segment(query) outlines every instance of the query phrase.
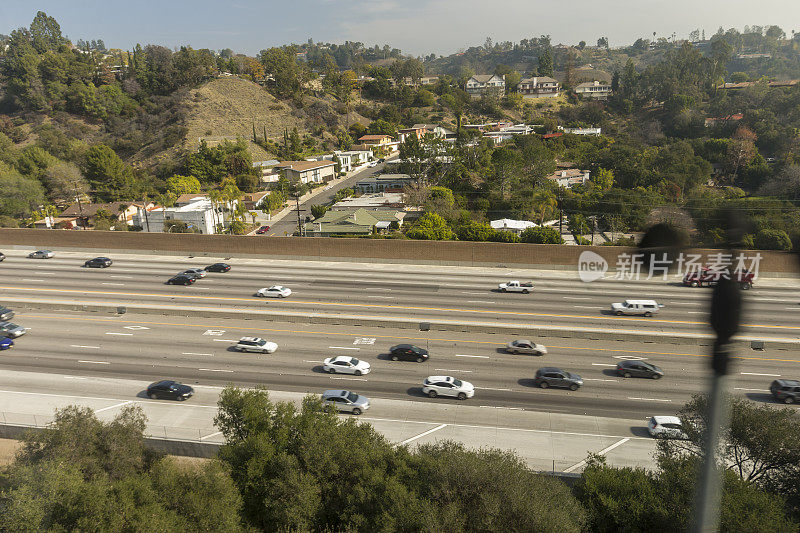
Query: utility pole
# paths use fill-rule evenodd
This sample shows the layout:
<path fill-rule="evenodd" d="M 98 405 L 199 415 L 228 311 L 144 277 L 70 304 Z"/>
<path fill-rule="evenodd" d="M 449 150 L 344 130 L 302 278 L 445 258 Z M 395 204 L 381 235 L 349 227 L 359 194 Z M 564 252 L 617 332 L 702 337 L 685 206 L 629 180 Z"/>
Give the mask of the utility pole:
<path fill-rule="evenodd" d="M 301 222 L 300 208 L 299 199 L 299 193 L 295 192 L 296 206 L 297 217 L 298 229 L 298 236 L 302 237 L 303 236 L 303 232 Z"/>
<path fill-rule="evenodd" d="M 78 181 L 73 181 L 74 189 L 76 196 L 76 200 L 78 204 L 82 229 L 85 230 L 86 228 L 85 221 L 84 221 L 82 205 L 80 198 L 80 194 L 78 188 Z"/>
<path fill-rule="evenodd" d="M 559 211 L 559 234 L 563 236 L 563 213 L 562 194 L 561 190 L 557 190 L 557 203 Z"/>

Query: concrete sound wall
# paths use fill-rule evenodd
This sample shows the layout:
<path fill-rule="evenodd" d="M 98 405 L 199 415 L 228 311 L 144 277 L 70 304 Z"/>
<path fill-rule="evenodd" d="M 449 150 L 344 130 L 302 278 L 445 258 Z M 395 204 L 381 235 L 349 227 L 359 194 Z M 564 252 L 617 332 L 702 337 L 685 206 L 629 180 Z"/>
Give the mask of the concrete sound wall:
<path fill-rule="evenodd" d="M 620 253 L 637 253 L 631 248 L 599 246 L 574 246 L 443 241 L 443 242 L 405 240 L 276 237 L 88 231 L 72 230 L 49 230 L 0 228 L 0 248 L 37 248 L 94 250 L 105 253 L 133 252 L 221 257 L 247 256 L 282 259 L 339 260 L 363 262 L 414 263 L 473 266 L 519 266 L 556 269 L 576 269 L 579 255 L 586 250 L 592 250 L 607 260 L 612 271 Z M 761 251 L 760 273 L 790 276 L 798 270 L 796 256 L 792 253 Z M 710 250 L 697 250 L 701 254 L 715 253 Z"/>

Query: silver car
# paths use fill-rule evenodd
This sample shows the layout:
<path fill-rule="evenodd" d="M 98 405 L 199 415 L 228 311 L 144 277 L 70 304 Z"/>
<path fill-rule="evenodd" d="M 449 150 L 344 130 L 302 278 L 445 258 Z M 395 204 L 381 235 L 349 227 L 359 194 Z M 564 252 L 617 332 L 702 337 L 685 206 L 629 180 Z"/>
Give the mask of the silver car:
<path fill-rule="evenodd" d="M 10 322 L 0 322 L 0 334 L 11 338 L 15 338 L 25 334 L 27 331 L 26 329 L 14 323 Z"/>
<path fill-rule="evenodd" d="M 509 353 L 516 354 L 520 353 L 525 354 L 542 355 L 547 354 L 547 348 L 544 346 L 533 342 L 529 340 L 519 339 L 508 343 L 505 350 Z"/>
<path fill-rule="evenodd" d="M 53 258 L 55 254 L 49 250 L 39 250 L 29 253 L 28 258 L 42 259 L 46 259 Z"/>
<path fill-rule="evenodd" d="M 352 413 L 354 415 L 359 415 L 370 407 L 370 402 L 368 398 L 357 394 L 351 391 L 343 390 L 325 390 L 322 395 L 322 400 L 325 405 L 332 405 L 339 411 Z"/>

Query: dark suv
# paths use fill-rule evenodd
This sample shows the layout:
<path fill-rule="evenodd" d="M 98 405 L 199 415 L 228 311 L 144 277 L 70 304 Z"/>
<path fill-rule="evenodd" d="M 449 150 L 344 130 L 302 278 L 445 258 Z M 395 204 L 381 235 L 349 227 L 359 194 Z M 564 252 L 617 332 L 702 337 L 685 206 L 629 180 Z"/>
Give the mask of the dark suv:
<path fill-rule="evenodd" d="M 391 347 L 390 351 L 390 356 L 391 360 L 395 361 L 399 360 L 414 361 L 421 363 L 425 361 L 429 358 L 429 354 L 427 350 L 421 348 L 410 344 L 402 344 Z"/>
<path fill-rule="evenodd" d="M 164 380 L 162 381 L 153 383 L 149 385 L 146 392 L 148 397 L 152 399 L 171 399 L 183 401 L 195 394 L 193 388 L 172 380 Z"/>
<path fill-rule="evenodd" d="M 554 387 L 567 388 L 573 391 L 577 390 L 583 384 L 583 380 L 579 375 L 554 367 L 546 367 L 538 370 L 534 380 L 536 385 L 542 388 Z"/>
<path fill-rule="evenodd" d="M 616 371 L 619 376 L 627 378 L 632 377 L 642 377 L 656 379 L 663 377 L 664 373 L 660 367 L 643 361 L 633 360 L 624 360 L 617 363 Z"/>
<path fill-rule="evenodd" d="M 14 311 L 10 309 L 3 306 L 0 306 L 0 321 L 8 321 L 12 319 L 15 315 Z"/>
<path fill-rule="evenodd" d="M 197 278 L 191 275 L 185 274 L 179 274 L 169 279 L 166 283 L 168 284 L 177 285 L 189 285 L 194 284 Z"/>
<path fill-rule="evenodd" d="M 786 404 L 795 403 L 800 395 L 800 381 L 787 379 L 778 379 L 773 381 L 770 387 L 770 391 L 775 399 Z"/>
<path fill-rule="evenodd" d="M 113 262 L 110 258 L 106 257 L 95 257 L 95 258 L 88 260 L 84 263 L 84 267 L 93 268 L 106 268 L 112 266 Z"/>

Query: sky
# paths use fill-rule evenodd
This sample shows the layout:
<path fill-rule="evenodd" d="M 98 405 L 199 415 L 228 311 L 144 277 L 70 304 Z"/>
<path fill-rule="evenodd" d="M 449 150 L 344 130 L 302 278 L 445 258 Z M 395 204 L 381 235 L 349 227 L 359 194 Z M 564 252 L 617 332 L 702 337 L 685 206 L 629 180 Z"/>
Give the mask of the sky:
<path fill-rule="evenodd" d="M 720 27 L 741 29 L 746 25 L 780 25 L 790 36 L 792 30 L 800 31 L 800 1 L 796 0 L 616 0 L 292 0 L 279 2 L 272 0 L 140 0 L 136 2 L 117 0 L 0 0 L 0 33 L 7 34 L 16 28 L 29 25 L 38 10 L 44 11 L 60 23 L 63 33 L 73 41 L 102 39 L 108 48 L 131 49 L 136 43 L 164 45 L 171 48 L 184 45 L 215 50 L 226 48 L 251 55 L 271 46 L 306 42 L 310 37 L 319 42 L 359 41 L 369 46 L 387 44 L 413 55 L 446 54 L 483 44 L 487 36 L 496 41 L 513 41 L 550 34 L 553 43 L 576 44 L 582 40 L 594 45 L 599 37 L 608 36 L 611 47 L 629 44 L 641 37 L 652 38 L 654 31 L 658 36 L 686 38 L 693 29 L 704 29 L 708 37 Z"/>

